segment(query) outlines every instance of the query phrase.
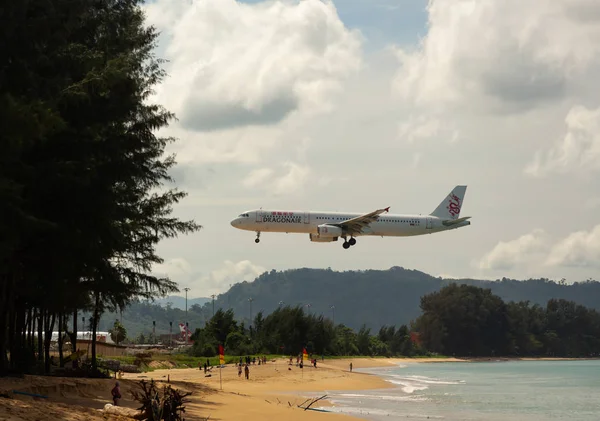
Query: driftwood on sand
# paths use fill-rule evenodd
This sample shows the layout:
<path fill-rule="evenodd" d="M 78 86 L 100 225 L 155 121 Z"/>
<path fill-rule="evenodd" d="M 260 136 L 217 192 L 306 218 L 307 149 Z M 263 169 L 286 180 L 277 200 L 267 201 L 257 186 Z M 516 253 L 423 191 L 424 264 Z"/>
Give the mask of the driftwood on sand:
<path fill-rule="evenodd" d="M 325 410 L 319 409 L 310 408 L 313 404 L 327 397 L 327 395 L 320 396 L 322 397 L 316 398 L 308 399 L 301 403 L 298 407 L 304 409 L 305 411 L 308 410 L 315 410 L 321 412 L 330 412 Z M 303 407 L 302 405 L 309 401 L 310 399 L 310 403 L 307 406 Z"/>
<path fill-rule="evenodd" d="M 119 415 L 139 420 L 145 419 L 145 414 L 137 410 L 130 408 L 115 406 L 111 404 L 106 404 L 103 409 L 102 412 L 106 414 Z"/>

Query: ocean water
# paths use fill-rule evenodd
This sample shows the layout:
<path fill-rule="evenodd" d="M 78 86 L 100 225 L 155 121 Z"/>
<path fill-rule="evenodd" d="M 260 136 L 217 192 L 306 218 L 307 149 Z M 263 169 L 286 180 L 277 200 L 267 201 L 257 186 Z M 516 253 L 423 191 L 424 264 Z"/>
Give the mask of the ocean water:
<path fill-rule="evenodd" d="M 322 408 L 375 421 L 418 420 L 477 421 L 481 420 L 542 421 L 560 420 L 579 421 L 600 421 L 600 360 L 588 361 L 517 361 L 462 363 L 412 363 L 390 368 L 356 370 L 378 375 L 393 384 L 395 388 L 363 391 L 328 391 L 328 400 L 334 404 L 333 408 Z"/>

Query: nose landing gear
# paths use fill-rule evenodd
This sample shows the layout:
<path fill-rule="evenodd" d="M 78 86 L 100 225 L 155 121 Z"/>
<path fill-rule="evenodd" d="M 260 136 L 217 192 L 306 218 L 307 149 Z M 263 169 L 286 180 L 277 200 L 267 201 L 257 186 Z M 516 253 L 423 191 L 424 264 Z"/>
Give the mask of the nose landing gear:
<path fill-rule="evenodd" d="M 260 231 L 257 231 L 257 236 L 255 240 L 255 243 L 259 243 L 260 241 Z"/>

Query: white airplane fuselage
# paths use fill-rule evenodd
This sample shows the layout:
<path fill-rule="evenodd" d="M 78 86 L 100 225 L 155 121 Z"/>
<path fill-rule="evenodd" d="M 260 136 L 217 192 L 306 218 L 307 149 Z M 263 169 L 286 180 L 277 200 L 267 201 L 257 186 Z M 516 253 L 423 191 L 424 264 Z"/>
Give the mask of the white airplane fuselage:
<path fill-rule="evenodd" d="M 254 231 L 258 234 L 255 243 L 260 242 L 260 232 L 289 233 L 301 233 L 308 234 L 311 241 L 316 242 L 329 242 L 338 241 L 339 237 L 344 239 L 344 249 L 356 244 L 356 237 L 363 236 L 383 236 L 403 237 L 430 234 L 459 228 L 470 225 L 469 217 L 459 218 L 467 186 L 456 186 L 430 215 L 389 214 L 389 207 L 366 213 L 320 211 L 257 209 L 245 212 L 230 222 L 232 226 L 242 230 Z"/>
<path fill-rule="evenodd" d="M 241 214 L 249 216 L 240 216 L 231 221 L 231 225 L 237 229 L 259 232 L 290 233 L 319 234 L 318 227 L 324 224 L 336 224 L 349 219 L 361 216 L 361 213 L 343 212 L 309 211 L 257 210 L 253 210 Z M 353 235 L 354 237 L 361 236 L 396 236 L 400 237 L 421 235 L 450 230 L 469 225 L 471 221 L 466 221 L 446 227 L 442 223 L 442 219 L 434 216 L 393 214 L 385 214 L 364 228 L 362 233 Z"/>

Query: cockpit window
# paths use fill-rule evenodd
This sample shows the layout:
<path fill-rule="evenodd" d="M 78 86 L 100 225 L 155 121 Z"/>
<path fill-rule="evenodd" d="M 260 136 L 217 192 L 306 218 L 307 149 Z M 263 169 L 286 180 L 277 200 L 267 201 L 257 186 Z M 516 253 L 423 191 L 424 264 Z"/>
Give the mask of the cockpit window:
<path fill-rule="evenodd" d="M 241 214 L 237 217 L 249 217 L 249 214 L 247 213 L 243 213 L 245 214 Z"/>

